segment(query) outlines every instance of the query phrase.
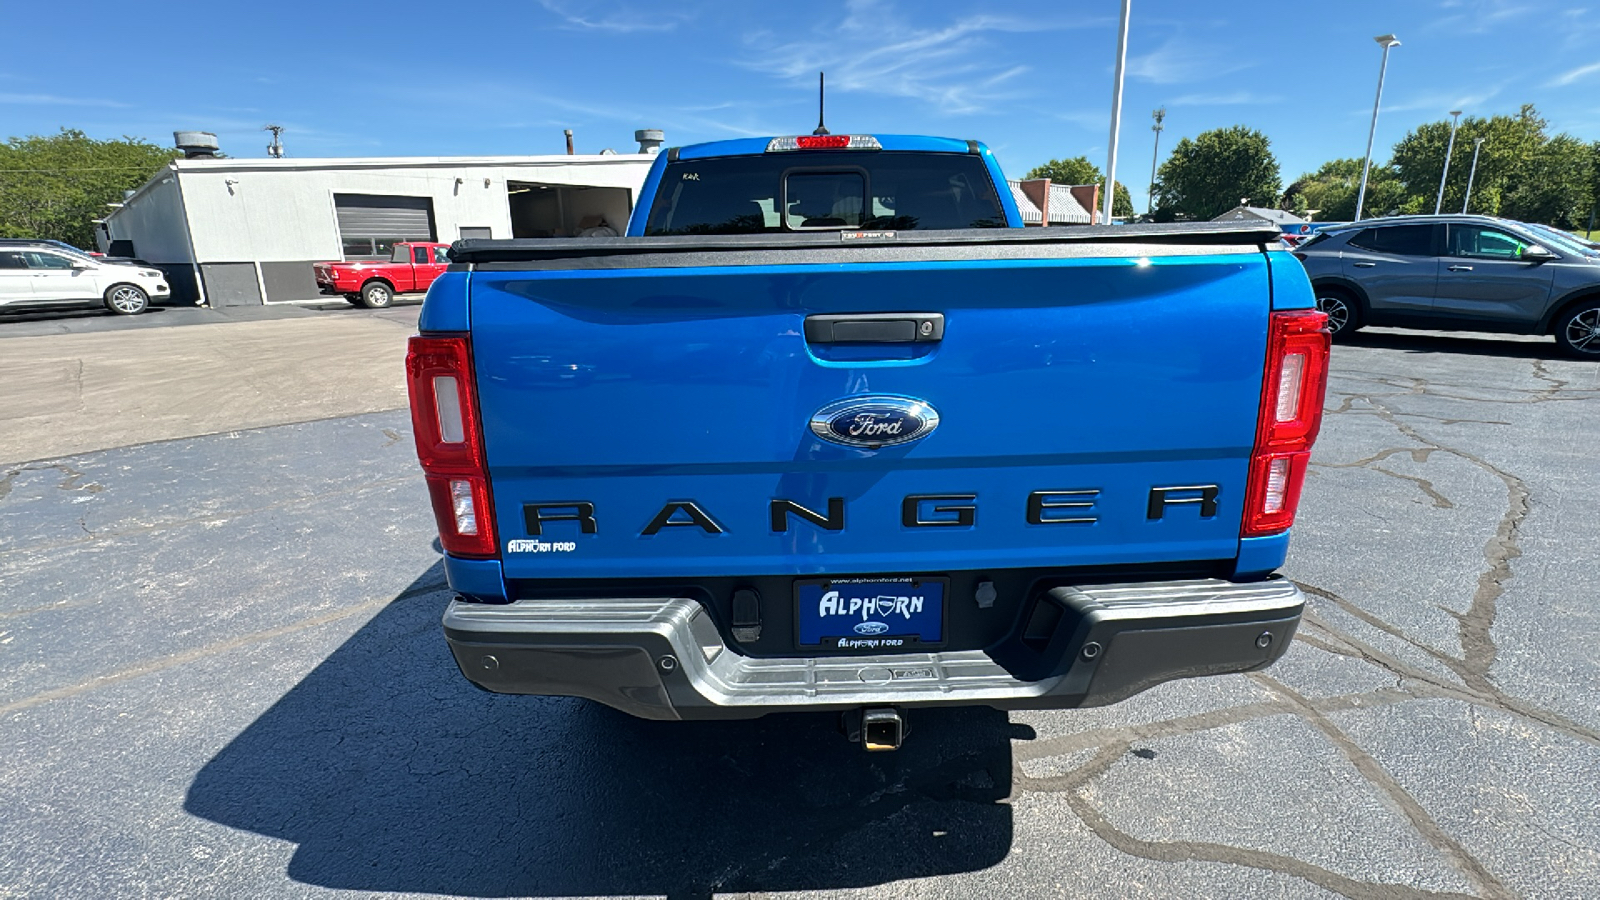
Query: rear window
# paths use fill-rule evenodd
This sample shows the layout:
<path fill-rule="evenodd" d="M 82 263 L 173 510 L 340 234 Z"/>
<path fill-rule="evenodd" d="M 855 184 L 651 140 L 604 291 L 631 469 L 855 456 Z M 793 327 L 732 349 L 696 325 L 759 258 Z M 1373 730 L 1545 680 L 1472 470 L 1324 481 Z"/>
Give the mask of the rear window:
<path fill-rule="evenodd" d="M 666 167 L 645 227 L 646 235 L 708 235 L 861 228 L 895 230 L 1007 227 L 999 200 L 982 158 L 965 154 L 880 151 L 836 152 L 793 152 L 670 162 Z"/>
<path fill-rule="evenodd" d="M 1366 229 L 1348 241 L 1350 245 L 1382 253 L 1413 256 L 1433 256 L 1433 225 L 1399 225 Z"/>

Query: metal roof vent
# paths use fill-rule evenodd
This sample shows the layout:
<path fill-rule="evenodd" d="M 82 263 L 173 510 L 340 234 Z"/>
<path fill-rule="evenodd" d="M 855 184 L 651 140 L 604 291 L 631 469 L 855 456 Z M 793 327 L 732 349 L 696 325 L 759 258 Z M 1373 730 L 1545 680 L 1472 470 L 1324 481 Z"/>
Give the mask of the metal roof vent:
<path fill-rule="evenodd" d="M 650 155 L 657 154 L 665 140 L 663 131 L 658 129 L 642 129 L 635 132 L 635 139 L 639 144 L 639 153 Z"/>
<path fill-rule="evenodd" d="M 184 153 L 186 159 L 215 159 L 220 149 L 216 135 L 212 133 L 199 131 L 174 131 L 175 146 Z"/>

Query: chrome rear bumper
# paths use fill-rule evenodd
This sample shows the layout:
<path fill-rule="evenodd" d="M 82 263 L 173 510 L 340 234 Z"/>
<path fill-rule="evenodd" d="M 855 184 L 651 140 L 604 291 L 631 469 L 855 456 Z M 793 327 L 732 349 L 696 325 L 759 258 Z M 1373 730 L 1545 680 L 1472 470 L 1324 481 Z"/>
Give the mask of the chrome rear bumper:
<path fill-rule="evenodd" d="M 1052 605 L 1049 628 L 1029 633 L 1037 614 L 1006 645 L 992 650 L 861 656 L 753 658 L 731 651 L 701 603 L 690 599 L 525 600 L 503 605 L 451 602 L 443 621 L 447 641 L 464 676 L 493 692 L 587 697 L 639 717 L 654 719 L 748 718 L 775 712 L 855 708 L 864 706 L 987 705 L 1005 709 L 1093 706 L 1115 702 L 1167 680 L 1264 668 L 1286 652 L 1305 603 L 1300 589 L 1284 578 L 1244 584 L 1215 579 L 1055 588 L 1040 601 Z M 1044 677 L 1025 681 L 1011 672 L 1028 668 L 1029 654 L 1058 661 Z"/>

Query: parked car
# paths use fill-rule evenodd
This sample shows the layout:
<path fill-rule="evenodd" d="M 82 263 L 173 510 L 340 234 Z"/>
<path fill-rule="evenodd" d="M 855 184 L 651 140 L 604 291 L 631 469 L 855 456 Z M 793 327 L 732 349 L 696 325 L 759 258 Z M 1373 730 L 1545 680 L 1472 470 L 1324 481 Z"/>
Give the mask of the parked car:
<path fill-rule="evenodd" d="M 1293 252 L 1301 259 L 1336 339 L 1367 325 L 1527 334 L 1551 334 L 1569 355 L 1600 360 L 1600 259 L 1521 223 L 1486 216 L 1446 215 L 1393 217 L 1369 220 L 1325 230 Z"/>
<path fill-rule="evenodd" d="M 1278 246 L 1278 228 L 1258 221 L 1025 229 L 991 151 L 975 141 L 896 135 L 805 135 L 675 147 L 656 158 L 624 238 L 462 242 L 424 304 L 406 364 L 414 433 L 455 598 L 444 614 L 444 634 L 464 677 L 492 692 L 582 696 L 648 719 L 744 718 L 785 711 L 836 711 L 869 750 L 898 746 L 906 707 L 973 704 L 1007 708 L 1065 708 L 1111 704 L 1169 679 L 1262 669 L 1287 650 L 1304 608 L 1300 588 L 1279 575 L 1324 401 L 1329 339 L 1302 267 Z M 1173 328 L 1173 309 L 1199 305 L 1207 311 Z"/>
<path fill-rule="evenodd" d="M 317 285 L 323 294 L 344 296 L 349 302 L 372 308 L 382 308 L 390 305 L 397 294 L 426 292 L 436 278 L 447 269 L 449 262 L 449 244 L 429 242 L 404 242 L 395 244 L 389 261 L 349 261 L 319 262 L 313 264 Z"/>
<path fill-rule="evenodd" d="M 157 270 L 109 260 L 96 259 L 81 251 L 55 242 L 6 240 L 0 243 L 0 309 L 10 311 L 102 305 L 115 314 L 128 315 L 145 312 L 152 299 L 170 298 L 170 290 L 163 273 Z"/>

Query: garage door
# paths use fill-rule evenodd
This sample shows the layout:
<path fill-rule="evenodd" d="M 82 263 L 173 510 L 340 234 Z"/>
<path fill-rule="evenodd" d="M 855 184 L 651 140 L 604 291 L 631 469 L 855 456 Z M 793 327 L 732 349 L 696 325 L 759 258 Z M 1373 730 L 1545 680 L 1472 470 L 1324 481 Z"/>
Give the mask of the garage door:
<path fill-rule="evenodd" d="M 431 198 L 381 195 L 335 194 L 336 213 L 345 259 L 389 259 L 394 243 L 404 241 L 433 241 L 435 233 Z"/>

